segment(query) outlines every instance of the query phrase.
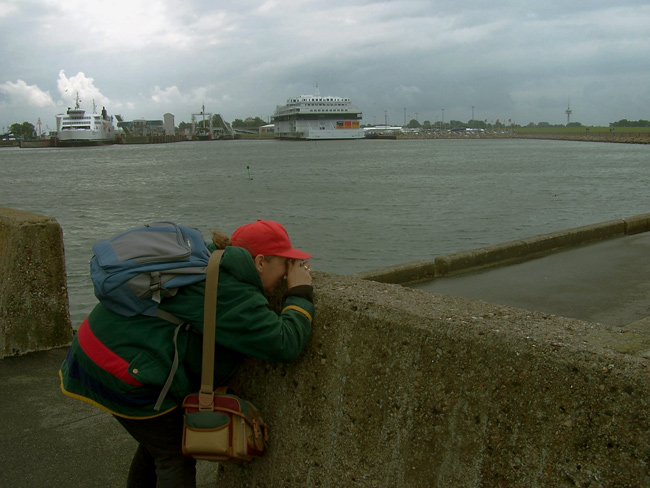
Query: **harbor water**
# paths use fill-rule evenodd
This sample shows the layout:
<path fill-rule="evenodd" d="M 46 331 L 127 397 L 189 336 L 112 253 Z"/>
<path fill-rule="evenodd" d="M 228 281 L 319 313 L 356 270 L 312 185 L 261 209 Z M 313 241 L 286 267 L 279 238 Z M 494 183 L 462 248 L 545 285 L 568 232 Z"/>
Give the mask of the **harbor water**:
<path fill-rule="evenodd" d="M 0 148 L 0 205 L 55 217 L 63 228 L 72 321 L 75 327 L 96 303 L 88 275 L 93 243 L 127 228 L 152 221 L 170 220 L 199 228 L 207 240 L 213 227 L 230 234 L 239 225 L 261 218 L 284 223 L 295 246 L 313 254 L 312 269 L 347 274 L 423 259 L 430 260 L 440 255 L 639 214 L 650 212 L 650 145 L 642 145 L 514 139 L 442 140 L 379 140 L 291 142 L 268 140 L 245 140 L 71 148 Z"/>

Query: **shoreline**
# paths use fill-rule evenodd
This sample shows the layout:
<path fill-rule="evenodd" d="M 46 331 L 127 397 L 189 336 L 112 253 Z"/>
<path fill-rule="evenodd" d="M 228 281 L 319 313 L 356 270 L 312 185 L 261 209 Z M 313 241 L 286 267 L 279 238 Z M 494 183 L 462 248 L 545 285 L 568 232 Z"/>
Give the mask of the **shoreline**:
<path fill-rule="evenodd" d="M 597 132 L 589 133 L 535 132 L 525 133 L 520 132 L 448 133 L 450 132 L 440 133 L 435 132 L 422 134 L 406 133 L 398 133 L 392 140 L 449 139 L 524 139 L 555 140 L 633 144 L 650 144 L 650 132 L 630 132 Z M 8 141 L 0 141 L 0 147 L 20 147 L 24 148 L 45 147 L 57 147 L 53 144 L 48 144 L 49 140 L 35 141 L 19 141 L 12 140 Z M 194 142 L 166 138 L 154 140 L 140 140 L 123 141 L 116 143 L 120 145 L 135 144 L 149 144 L 175 142 Z M 253 141 L 266 140 L 278 140 L 267 136 L 268 137 L 243 137 L 239 140 L 249 140 Z M 387 138 L 378 138 L 379 141 Z"/>
<path fill-rule="evenodd" d="M 558 140 L 590 142 L 600 142 L 634 144 L 650 144 L 650 132 L 600 132 L 586 133 L 536 132 L 524 133 L 516 132 L 494 133 L 487 132 L 483 133 L 459 133 L 397 134 L 397 139 L 505 139 L 525 139 Z"/>

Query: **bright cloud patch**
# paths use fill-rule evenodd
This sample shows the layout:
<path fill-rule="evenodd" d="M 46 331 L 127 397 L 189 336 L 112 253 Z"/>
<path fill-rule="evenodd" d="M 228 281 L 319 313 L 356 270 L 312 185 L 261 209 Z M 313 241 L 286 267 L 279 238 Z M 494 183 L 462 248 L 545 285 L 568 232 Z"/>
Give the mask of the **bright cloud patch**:
<path fill-rule="evenodd" d="M 80 103 L 94 103 L 98 105 L 110 105 L 110 100 L 102 94 L 98 88 L 94 86 L 94 79 L 86 76 L 83 72 L 80 72 L 70 78 L 66 77 L 64 70 L 60 70 L 57 83 L 58 89 L 63 100 L 69 104 L 73 104 L 78 95 Z"/>
<path fill-rule="evenodd" d="M 56 105 L 48 92 L 44 92 L 35 85 L 28 85 L 22 80 L 17 80 L 16 84 L 8 81 L 1 85 L 0 86 L 0 92 L 5 94 L 12 104 L 21 104 L 36 107 L 48 107 Z"/>

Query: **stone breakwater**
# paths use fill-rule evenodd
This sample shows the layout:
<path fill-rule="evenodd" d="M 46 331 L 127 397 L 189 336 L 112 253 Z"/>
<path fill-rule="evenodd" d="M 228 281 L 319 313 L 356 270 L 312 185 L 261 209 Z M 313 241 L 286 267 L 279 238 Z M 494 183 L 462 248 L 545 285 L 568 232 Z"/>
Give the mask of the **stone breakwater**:
<path fill-rule="evenodd" d="M 62 230 L 55 218 L 0 207 L 0 358 L 67 345 L 72 337 L 69 311 Z"/>
<path fill-rule="evenodd" d="M 564 133 L 560 132 L 554 133 L 523 133 L 515 131 L 514 132 L 456 133 L 438 132 L 423 134 L 416 134 L 406 133 L 397 135 L 397 139 L 511 139 L 530 139 L 553 140 L 620 143 L 633 144 L 650 144 L 650 132 L 604 132 Z"/>
<path fill-rule="evenodd" d="M 562 140 L 574 141 L 595 142 L 624 143 L 631 144 L 650 144 L 650 132 L 597 132 L 591 133 L 587 132 L 583 133 L 551 133 L 547 134 L 541 133 L 522 134 L 516 132 L 510 136 L 514 138 L 535 139 Z"/>
<path fill-rule="evenodd" d="M 315 272 L 316 311 L 312 339 L 297 363 L 284 365 L 249 359 L 231 383 L 237 393 L 260 406 L 271 429 L 268 455 L 245 466 L 213 465 L 219 487 L 393 487 L 503 486 L 532 488 L 554 486 L 650 486 L 650 438 L 650 405 L 646 399 L 650 386 L 650 335 L 644 325 L 629 330 L 541 313 L 405 288 L 399 285 Z M 25 279 L 2 283 L 2 289 L 15 288 L 13 296 L 33 297 L 34 283 L 45 283 L 52 274 L 64 278 L 62 233 L 52 218 L 16 214 L 6 208 L 1 255 L 17 249 L 31 258 L 19 266 L 29 271 Z M 55 311 L 66 310 L 67 298 L 59 278 L 47 293 Z M 22 327 L 26 334 L 49 314 L 34 318 L 30 309 L 12 328 Z M 83 446 L 77 429 L 56 432 L 69 447 Z M 44 383 L 47 394 L 63 399 L 55 380 Z M 12 267 L 14 259 L 2 261 L 3 272 Z M 69 322 L 63 321 L 64 329 L 71 333 Z M 21 378 L 27 383 L 39 379 Z"/>
<path fill-rule="evenodd" d="M 356 274 L 358 278 L 382 282 L 406 285 L 495 266 L 501 266 L 532 259 L 551 253 L 590 243 L 625 235 L 631 235 L 650 231 L 650 213 L 629 217 L 526 238 L 486 247 L 459 252 L 437 257 L 432 261 L 423 260 L 389 266 Z"/>
<path fill-rule="evenodd" d="M 642 354 L 619 354 L 619 339 L 644 346 L 643 353 L 650 350 L 647 329 L 623 333 L 617 328 L 550 315 L 341 276 L 315 273 L 316 311 L 312 341 L 297 364 L 275 365 L 255 360 L 248 361 L 232 384 L 239 393 L 260 405 L 272 430 L 268 456 L 244 467 L 225 466 L 218 474 L 218 485 L 237 487 L 357 486 L 370 488 L 415 487 L 451 487 L 650 486 L 647 460 L 650 455 L 650 406 L 647 401 L 650 361 Z"/>

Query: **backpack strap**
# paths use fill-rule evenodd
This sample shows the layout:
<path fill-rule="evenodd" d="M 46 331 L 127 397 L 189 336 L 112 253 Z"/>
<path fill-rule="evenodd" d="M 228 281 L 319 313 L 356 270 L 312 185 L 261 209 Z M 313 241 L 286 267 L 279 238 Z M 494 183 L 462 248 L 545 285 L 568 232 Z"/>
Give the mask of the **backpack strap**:
<path fill-rule="evenodd" d="M 210 409 L 212 405 L 212 394 L 214 370 L 214 354 L 216 311 L 216 300 L 218 283 L 219 265 L 224 250 L 217 250 L 210 257 L 206 274 L 206 286 L 204 304 L 203 356 L 201 389 L 199 395 L 205 390 L 210 397 L 204 397 L 205 401 L 209 401 Z M 178 367 L 179 361 L 177 345 L 177 338 L 180 328 L 187 323 L 171 314 L 158 308 L 155 314 L 160 318 L 177 325 L 173 333 L 174 355 L 171 370 L 155 404 L 154 410 L 158 412 L 169 390 Z"/>
<path fill-rule="evenodd" d="M 177 343 L 177 339 L 178 333 L 180 329 L 185 323 L 181 323 L 175 328 L 173 336 L 174 352 L 174 357 L 170 371 L 166 381 L 161 391 L 154 407 L 154 411 L 159 411 L 164 400 L 171 386 L 173 379 L 178 368 L 179 361 Z"/>
<path fill-rule="evenodd" d="M 179 364 L 179 358 L 177 344 L 177 337 L 180 329 L 185 323 L 184 321 L 169 313 L 159 308 L 156 313 L 157 316 L 162 319 L 168 321 L 177 325 L 174 331 L 173 337 L 174 351 L 174 358 L 172 364 L 171 370 L 161 391 L 154 407 L 154 411 L 159 411 L 164 400 L 170 388 Z"/>
<path fill-rule="evenodd" d="M 177 325 L 181 325 L 185 322 L 170 313 L 165 311 L 158 308 L 156 311 L 156 316 L 162 319 Z"/>
<path fill-rule="evenodd" d="M 199 410 L 207 410 L 212 411 L 213 402 L 214 364 L 215 338 L 217 298 L 219 271 L 219 264 L 224 252 L 223 250 L 217 250 L 210 257 L 206 274 L 206 283 L 204 303 L 203 349 L 202 362 L 201 387 L 199 393 Z"/>

